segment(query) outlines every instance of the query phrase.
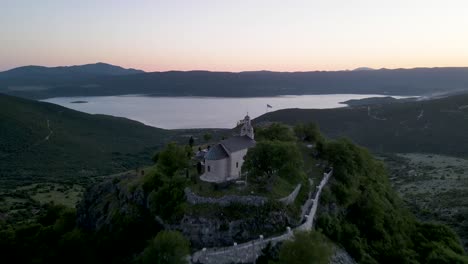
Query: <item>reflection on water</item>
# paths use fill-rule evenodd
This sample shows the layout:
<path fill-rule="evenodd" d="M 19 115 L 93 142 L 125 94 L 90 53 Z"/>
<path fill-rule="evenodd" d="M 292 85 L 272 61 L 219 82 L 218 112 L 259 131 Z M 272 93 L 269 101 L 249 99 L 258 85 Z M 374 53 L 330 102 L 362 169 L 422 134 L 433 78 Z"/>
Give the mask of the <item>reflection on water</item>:
<path fill-rule="evenodd" d="M 338 103 L 351 99 L 359 99 L 371 97 L 380 97 L 384 95 L 334 94 L 330 95 L 312 95 L 242 98 L 196 97 L 167 97 L 129 96 L 105 96 L 83 97 L 62 97 L 43 100 L 83 112 L 95 114 L 105 114 L 124 117 L 142 122 L 148 125 L 167 129 L 188 128 L 231 128 L 235 126 L 237 121 L 243 118 L 248 111 L 252 119 L 268 112 L 288 108 L 313 108 L 320 109 L 341 107 L 346 106 Z M 76 101 L 86 102 L 88 103 L 71 103 Z M 267 108 L 267 104 L 273 107 Z"/>

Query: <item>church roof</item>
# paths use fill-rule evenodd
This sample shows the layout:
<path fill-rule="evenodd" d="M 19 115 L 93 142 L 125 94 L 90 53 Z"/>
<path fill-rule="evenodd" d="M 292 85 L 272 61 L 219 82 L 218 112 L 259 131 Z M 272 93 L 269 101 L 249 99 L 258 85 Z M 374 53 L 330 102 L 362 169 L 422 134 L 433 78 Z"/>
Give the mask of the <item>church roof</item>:
<path fill-rule="evenodd" d="M 220 144 L 222 144 L 226 149 L 228 151 L 231 153 L 234 152 L 244 149 L 252 147 L 255 145 L 255 141 L 249 137 L 247 136 L 235 136 L 221 141 Z"/>
<path fill-rule="evenodd" d="M 217 145 L 212 146 L 208 152 L 205 156 L 205 159 L 210 160 L 218 160 L 226 158 L 229 156 L 225 149 L 219 144 L 215 144 Z"/>

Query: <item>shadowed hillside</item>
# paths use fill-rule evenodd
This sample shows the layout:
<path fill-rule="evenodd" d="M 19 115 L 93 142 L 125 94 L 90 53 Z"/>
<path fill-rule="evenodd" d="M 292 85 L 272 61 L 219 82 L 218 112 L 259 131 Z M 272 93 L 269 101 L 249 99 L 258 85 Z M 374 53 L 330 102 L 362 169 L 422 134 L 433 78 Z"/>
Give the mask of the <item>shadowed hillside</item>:
<path fill-rule="evenodd" d="M 123 118 L 101 115 L 92 115 L 83 113 L 52 104 L 27 100 L 0 94 L 0 169 L 0 187 L 6 188 L 19 184 L 24 184 L 41 181 L 66 181 L 71 178 L 75 182 L 85 181 L 88 176 L 108 174 L 125 170 L 150 163 L 150 159 L 155 150 L 167 142 L 174 133 L 170 131 L 147 126 L 140 123 Z"/>
<path fill-rule="evenodd" d="M 461 156 L 466 156 L 468 152 L 467 148 L 468 142 L 468 95 L 464 94 L 440 99 L 423 101 L 366 106 L 319 110 L 315 109 L 287 109 L 268 113 L 255 119 L 256 124 L 267 121 L 294 124 L 302 122 L 316 122 L 327 136 L 334 138 L 341 137 L 348 137 L 357 143 L 378 152 L 423 152 L 438 153 Z"/>

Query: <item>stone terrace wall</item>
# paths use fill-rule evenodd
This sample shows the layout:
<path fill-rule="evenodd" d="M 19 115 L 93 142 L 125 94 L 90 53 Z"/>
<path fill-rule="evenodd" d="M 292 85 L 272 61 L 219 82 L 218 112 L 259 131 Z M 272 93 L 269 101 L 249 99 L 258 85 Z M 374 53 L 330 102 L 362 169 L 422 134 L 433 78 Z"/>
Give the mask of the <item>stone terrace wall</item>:
<path fill-rule="evenodd" d="M 194 193 L 187 187 L 184 191 L 188 202 L 191 204 L 216 204 L 222 206 L 228 206 L 233 203 L 240 204 L 255 206 L 263 206 L 268 200 L 266 197 L 249 195 L 245 196 L 233 195 L 228 195 L 218 198 L 206 197 L 200 196 Z"/>
<path fill-rule="evenodd" d="M 285 234 L 265 239 L 261 238 L 237 245 L 234 245 L 229 247 L 204 249 L 196 252 L 191 256 L 191 263 L 216 264 L 245 263 L 252 263 L 262 254 L 262 250 L 270 243 L 273 245 L 291 238 L 295 235 L 289 227 Z M 311 198 L 313 204 L 310 210 L 306 221 L 302 224 L 294 229 L 300 231 L 307 231 L 312 229 L 314 217 L 318 207 L 318 203 L 322 189 L 326 184 L 333 173 L 333 170 L 327 174 L 325 174 L 319 186 L 317 186 L 317 191 L 313 199 Z"/>
<path fill-rule="evenodd" d="M 282 198 L 278 200 L 286 205 L 293 204 L 297 196 L 298 195 L 302 185 L 300 184 L 298 184 L 294 190 L 287 196 L 283 198 Z"/>
<path fill-rule="evenodd" d="M 208 197 L 201 196 L 194 193 L 191 189 L 187 187 L 184 190 L 187 200 L 191 204 L 216 204 L 224 207 L 234 203 L 255 206 L 261 206 L 265 204 L 268 200 L 268 198 L 261 196 L 248 195 L 244 196 L 236 195 L 226 195 L 218 198 Z M 300 190 L 302 185 L 298 184 L 294 190 L 287 196 L 277 200 L 287 205 L 292 204 L 295 200 Z"/>

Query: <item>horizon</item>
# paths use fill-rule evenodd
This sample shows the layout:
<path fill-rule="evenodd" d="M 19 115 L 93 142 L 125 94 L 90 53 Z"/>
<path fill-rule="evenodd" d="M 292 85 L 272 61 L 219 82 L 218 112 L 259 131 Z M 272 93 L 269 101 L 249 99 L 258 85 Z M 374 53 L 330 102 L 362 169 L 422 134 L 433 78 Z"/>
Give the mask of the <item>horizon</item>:
<path fill-rule="evenodd" d="M 283 73 L 298 73 L 321 72 L 335 72 L 358 71 L 367 71 L 390 70 L 403 70 L 426 69 L 456 68 L 468 68 L 468 66 L 442 66 L 444 67 L 437 66 L 417 67 L 419 66 L 408 68 L 372 68 L 364 66 L 351 69 L 325 70 L 313 70 L 291 71 L 279 71 L 266 69 L 252 70 L 230 71 L 224 71 L 201 69 L 194 69 L 182 70 L 172 69 L 160 71 L 147 71 L 143 69 L 121 66 L 123 65 L 117 65 L 105 62 L 95 62 L 91 63 L 87 63 L 78 65 L 74 64 L 68 65 L 53 65 L 49 66 L 45 65 L 24 65 L 11 68 L 4 70 L 0 70 L 0 73 L 5 72 L 19 68 L 30 67 L 44 67 L 48 68 L 67 67 L 76 67 L 90 65 L 95 65 L 102 64 L 119 67 L 129 70 L 140 70 L 146 73 L 153 73 L 176 72 L 208 72 L 219 73 L 223 72 L 230 73 L 262 72 Z"/>
<path fill-rule="evenodd" d="M 252 1 L 222 2 L 209 0 L 197 1 L 139 1 L 130 3 L 126 1 L 94 1 L 88 0 L 72 3 L 55 0 L 37 1 L 20 0 L 4 3 L 0 18 L 0 35 L 2 39 L 0 72 L 25 65 L 57 66 L 86 64 L 93 61 L 102 61 L 127 68 L 141 69 L 148 72 L 202 70 L 223 72 L 264 71 L 287 72 L 329 71 L 344 71 L 362 67 L 394 69 L 445 67 L 465 67 L 468 60 L 468 36 L 466 32 L 468 3 L 460 0 L 440 1 L 376 1 L 361 0 L 343 3 L 336 1 L 293 1 L 286 3 L 279 1 Z"/>

